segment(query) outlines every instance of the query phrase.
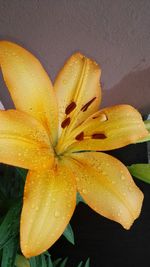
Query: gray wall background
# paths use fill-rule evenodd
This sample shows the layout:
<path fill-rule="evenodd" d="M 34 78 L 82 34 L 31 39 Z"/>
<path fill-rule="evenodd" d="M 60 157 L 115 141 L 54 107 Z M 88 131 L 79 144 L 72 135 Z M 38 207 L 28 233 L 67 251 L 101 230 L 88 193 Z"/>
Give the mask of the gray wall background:
<path fill-rule="evenodd" d="M 150 112 L 150 0 L 52 0 L 0 0 L 0 39 L 5 39 L 17 42 L 25 47 L 35 54 L 41 61 L 53 80 L 57 72 L 67 58 L 75 51 L 80 51 L 90 57 L 95 59 L 102 67 L 102 74 L 103 96 L 102 106 L 112 105 L 118 103 L 128 103 L 133 105 L 139 109 L 144 113 Z M 0 78 L 0 97 L 6 108 L 11 107 L 12 104 L 5 87 L 1 75 Z"/>

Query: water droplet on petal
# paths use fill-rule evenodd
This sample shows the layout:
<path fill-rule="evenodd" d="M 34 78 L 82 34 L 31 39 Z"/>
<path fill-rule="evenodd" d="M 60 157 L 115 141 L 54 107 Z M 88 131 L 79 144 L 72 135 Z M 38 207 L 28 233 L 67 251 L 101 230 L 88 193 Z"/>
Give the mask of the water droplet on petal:
<path fill-rule="evenodd" d="M 55 214 L 54 212 L 55 217 L 59 217 L 60 215 L 59 211 L 55 211 Z"/>
<path fill-rule="evenodd" d="M 82 189 L 82 193 L 85 194 L 87 193 L 87 190 L 86 189 Z"/>
<path fill-rule="evenodd" d="M 68 82 L 65 80 L 63 80 L 63 84 L 66 84 Z"/>
<path fill-rule="evenodd" d="M 133 190 L 131 186 L 128 187 L 128 188 L 131 193 Z"/>
<path fill-rule="evenodd" d="M 123 175 L 121 175 L 121 180 L 125 180 L 125 176 Z"/>

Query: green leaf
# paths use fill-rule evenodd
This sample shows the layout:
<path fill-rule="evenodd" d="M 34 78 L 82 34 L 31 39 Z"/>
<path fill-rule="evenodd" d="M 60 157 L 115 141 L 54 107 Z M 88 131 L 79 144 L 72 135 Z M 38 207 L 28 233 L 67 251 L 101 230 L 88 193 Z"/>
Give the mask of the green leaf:
<path fill-rule="evenodd" d="M 16 257 L 15 263 L 15 267 L 30 267 L 29 259 L 28 261 L 24 256 L 17 254 Z"/>
<path fill-rule="evenodd" d="M 80 202 L 86 203 L 85 202 L 79 193 L 80 192 L 77 192 L 76 198 L 76 202 L 77 206 L 79 203 Z"/>
<path fill-rule="evenodd" d="M 47 267 L 54 267 L 53 263 L 52 262 L 50 254 L 49 254 L 47 258 Z"/>
<path fill-rule="evenodd" d="M 83 261 L 81 261 L 78 265 L 77 267 L 81 267 L 83 263 Z"/>
<path fill-rule="evenodd" d="M 37 257 L 33 257 L 29 259 L 30 266 L 33 267 L 37 267 L 36 258 Z"/>
<path fill-rule="evenodd" d="M 128 166 L 128 169 L 133 176 L 145 182 L 150 184 L 150 164 L 134 164 L 130 166 Z"/>
<path fill-rule="evenodd" d="M 61 263 L 59 266 L 60 267 L 65 267 L 68 259 L 68 257 L 66 257 Z"/>
<path fill-rule="evenodd" d="M 11 240 L 18 235 L 19 231 L 20 217 L 21 207 L 21 203 L 19 202 L 11 207 L 4 218 L 0 226 L 0 249 L 1 249 L 11 241 L 9 240 Z"/>
<path fill-rule="evenodd" d="M 53 263 L 53 267 L 58 267 L 59 264 L 62 260 L 62 258 L 60 258 L 56 259 Z"/>
<path fill-rule="evenodd" d="M 146 135 L 146 137 L 141 139 L 136 142 L 137 143 L 141 143 L 150 141 L 150 132 L 147 137 Z"/>
<path fill-rule="evenodd" d="M 16 239 L 11 240 L 3 249 L 3 251 L 2 258 L 1 267 L 14 267 L 15 260 L 17 251 L 17 243 L 18 243 Z"/>
<path fill-rule="evenodd" d="M 50 255 L 47 251 L 46 253 L 44 253 L 38 256 L 30 258 L 29 260 L 30 264 L 31 267 L 54 267 L 52 262 L 51 259 Z"/>
<path fill-rule="evenodd" d="M 41 254 L 40 257 L 41 265 L 38 266 L 40 267 L 47 267 L 47 264 L 46 259 L 44 254 Z"/>
<path fill-rule="evenodd" d="M 74 239 L 74 234 L 72 228 L 70 224 L 69 223 L 65 230 L 63 234 L 68 241 L 72 244 L 74 245 L 75 244 Z"/>
<path fill-rule="evenodd" d="M 144 122 L 147 130 L 150 132 L 150 120 L 145 120 Z"/>
<path fill-rule="evenodd" d="M 29 172 L 25 169 L 17 167 L 16 169 L 18 173 L 22 178 L 24 181 L 26 180 L 27 172 Z"/>
<path fill-rule="evenodd" d="M 12 202 L 16 200 L 17 200 L 17 198 L 22 196 L 23 195 L 24 183 L 23 179 L 20 179 L 20 176 L 16 170 L 16 169 L 17 168 L 6 165 L 1 165 L 1 173 L 0 186 L 0 190 L 3 194 L 3 199 L 4 199 L 3 203 L 3 207 L 12 205 Z M 6 204 L 7 202 L 7 206 Z M 8 207 L 7 208 L 8 210 Z"/>
<path fill-rule="evenodd" d="M 137 143 L 141 143 L 150 141 L 150 120 L 145 120 L 144 123 L 146 127 L 147 131 L 148 129 L 149 135 L 144 138 L 141 139 L 136 142 Z"/>
<path fill-rule="evenodd" d="M 88 258 L 86 262 L 84 267 L 90 267 L 90 259 Z"/>

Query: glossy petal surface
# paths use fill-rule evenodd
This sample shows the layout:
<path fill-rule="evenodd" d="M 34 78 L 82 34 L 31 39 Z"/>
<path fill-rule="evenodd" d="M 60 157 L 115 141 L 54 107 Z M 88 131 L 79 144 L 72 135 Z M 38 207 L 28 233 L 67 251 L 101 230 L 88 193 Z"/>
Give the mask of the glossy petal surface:
<path fill-rule="evenodd" d="M 62 129 L 61 126 L 62 121 L 67 117 L 71 117 L 71 122 L 68 128 L 72 129 L 82 121 L 86 119 L 88 116 L 97 111 L 100 103 L 101 93 L 99 81 L 100 75 L 100 70 L 97 64 L 93 61 L 87 58 L 79 53 L 76 53 L 70 57 L 61 70 L 58 75 L 54 83 L 54 87 L 58 101 L 59 109 L 59 128 L 60 134 Z"/>
<path fill-rule="evenodd" d="M 40 63 L 32 54 L 23 48 L 16 44 L 10 42 L 4 41 L 0 41 L 0 64 L 5 81 L 11 95 L 13 101 L 15 105 L 16 109 L 27 112 L 27 113 L 32 115 L 43 123 L 50 133 L 53 140 L 55 142 L 57 138 L 57 105 L 55 96 L 50 79 Z"/>
<path fill-rule="evenodd" d="M 70 146 L 69 150 L 73 151 L 88 150 L 96 150 L 105 151 L 114 149 L 118 148 L 134 143 L 138 140 L 146 136 L 148 133 L 146 129 L 141 116 L 139 112 L 131 106 L 127 105 L 119 105 L 107 108 L 106 108 L 94 114 L 76 129 L 74 131 L 70 139 L 73 144 Z M 83 131 L 84 136 L 83 140 L 76 142 L 75 137 Z"/>
<path fill-rule="evenodd" d="M 64 231 L 71 217 L 75 207 L 76 201 L 76 193 L 75 180 L 71 172 L 60 162 L 56 167 L 55 170 L 51 170 L 43 172 L 35 173 L 37 172 L 29 172 L 27 177 L 27 181 L 25 186 L 24 197 L 24 201 L 21 219 L 21 246 L 23 254 L 27 257 L 35 256 L 41 253 L 49 248 L 61 235 Z"/>
<path fill-rule="evenodd" d="M 96 152 L 86 152 L 84 153 L 74 153 L 72 156 L 72 160 L 70 159 L 66 160 L 66 164 L 68 164 L 76 177 L 77 183 L 77 187 L 81 195 L 88 205 L 94 210 L 100 214 L 121 224 L 125 229 L 129 229 L 135 219 L 139 216 L 143 199 L 143 194 L 134 183 L 130 174 L 125 166 L 119 161 L 113 157 L 104 153 Z"/>
<path fill-rule="evenodd" d="M 0 162 L 29 169 L 37 169 L 41 168 L 50 167 L 54 161 L 54 157 L 53 153 L 47 133 L 41 123 L 32 117 L 25 113 L 19 111 L 13 110 L 6 111 L 0 111 Z"/>

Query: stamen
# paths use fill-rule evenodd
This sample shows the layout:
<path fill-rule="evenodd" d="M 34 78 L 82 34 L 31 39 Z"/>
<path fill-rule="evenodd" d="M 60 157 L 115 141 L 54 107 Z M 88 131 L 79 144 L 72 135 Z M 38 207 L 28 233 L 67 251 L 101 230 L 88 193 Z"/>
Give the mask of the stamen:
<path fill-rule="evenodd" d="M 66 108 L 65 113 L 67 115 L 71 113 L 76 107 L 76 103 L 75 102 L 71 102 Z"/>
<path fill-rule="evenodd" d="M 76 136 L 75 139 L 79 141 L 82 141 L 84 138 L 84 132 L 82 132 Z"/>
<path fill-rule="evenodd" d="M 64 128 L 70 124 L 70 117 L 66 118 L 61 124 L 61 127 Z"/>
<path fill-rule="evenodd" d="M 96 116 L 92 117 L 92 119 L 96 119 L 100 117 L 99 116 Z"/>
<path fill-rule="evenodd" d="M 95 96 L 93 99 L 92 99 L 84 105 L 81 109 L 81 111 L 85 112 L 88 108 L 93 102 L 96 98 Z"/>
<path fill-rule="evenodd" d="M 92 135 L 92 139 L 104 139 L 108 137 L 103 133 L 96 133 Z"/>

